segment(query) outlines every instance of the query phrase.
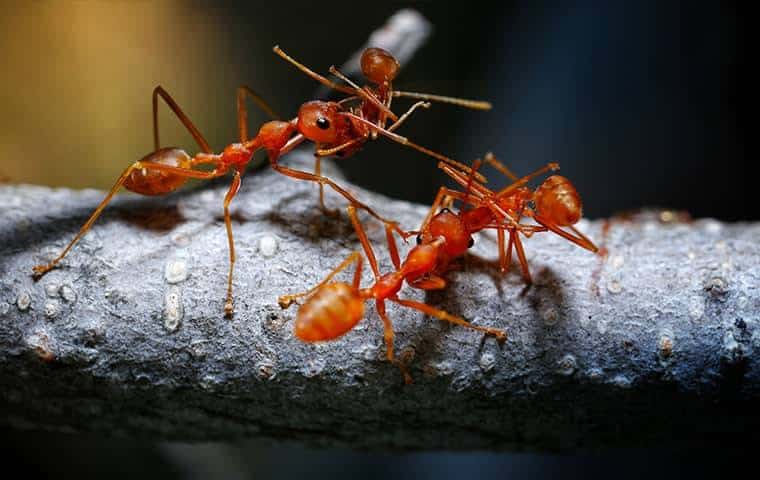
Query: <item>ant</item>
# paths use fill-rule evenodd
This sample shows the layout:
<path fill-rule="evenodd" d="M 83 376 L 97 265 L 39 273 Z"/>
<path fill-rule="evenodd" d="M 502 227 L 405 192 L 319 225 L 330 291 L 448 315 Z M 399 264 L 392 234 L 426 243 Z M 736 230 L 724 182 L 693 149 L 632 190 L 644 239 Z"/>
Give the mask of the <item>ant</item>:
<path fill-rule="evenodd" d="M 513 180 L 512 184 L 497 192 L 493 192 L 473 179 L 472 173 L 467 174 L 441 162 L 438 167 L 466 189 L 465 193 L 441 187 L 428 215 L 423 222 L 417 242 L 441 234 L 442 228 L 465 231 L 471 233 L 487 228 L 496 228 L 500 268 L 505 273 L 511 263 L 513 246 L 517 253 L 524 280 L 530 286 L 532 280 L 519 232 L 528 237 L 537 232 L 551 231 L 589 251 L 596 253 L 598 249 L 594 243 L 573 226 L 582 217 L 582 202 L 579 194 L 568 178 L 554 174 L 545 180 L 534 191 L 525 185 L 532 179 L 549 171 L 559 170 L 559 164 L 551 163 L 524 177 L 518 178 L 489 152 L 484 158 L 486 162 Z M 458 215 L 453 215 L 447 207 L 434 216 L 434 212 L 442 205 L 450 205 L 456 199 L 462 201 L 463 205 Z M 522 216 L 532 218 L 537 225 L 519 224 Z M 476 171 L 482 163 L 476 159 L 471 170 Z M 505 230 L 509 232 L 509 238 L 505 247 Z M 442 216 L 453 218 L 442 220 Z M 464 209 L 468 206 L 474 207 L 469 210 Z M 563 227 L 568 228 L 572 233 L 567 232 Z"/>
<path fill-rule="evenodd" d="M 121 187 L 142 195 L 163 195 L 176 190 L 190 179 L 210 180 L 233 172 L 233 179 L 224 199 L 223 206 L 229 253 L 229 269 L 224 310 L 227 317 L 233 314 L 232 282 L 235 259 L 234 243 L 229 205 L 239 190 L 242 176 L 254 153 L 261 149 L 266 151 L 272 168 L 283 175 L 330 186 L 353 206 L 363 209 L 405 238 L 407 234 L 400 229 L 395 222 L 385 219 L 333 181 L 319 174 L 319 162 L 315 175 L 278 164 L 279 157 L 307 140 L 317 143 L 318 154 L 322 145 L 337 145 L 351 139 L 367 138 L 371 129 L 405 145 L 415 148 L 466 171 L 468 167 L 410 142 L 393 132 L 422 102 L 415 104 L 402 117 L 396 117 L 388 107 L 377 108 L 391 119 L 397 119 L 387 130 L 374 124 L 356 112 L 343 110 L 343 105 L 348 99 L 337 102 L 312 101 L 302 105 L 296 118 L 286 121 L 279 121 L 273 111 L 259 95 L 247 86 L 239 87 L 237 93 L 239 143 L 229 144 L 220 154 L 215 154 L 204 137 L 172 97 L 160 85 L 152 93 L 153 117 L 154 151 L 127 167 L 70 243 L 50 263 L 33 266 L 34 278 L 38 279 L 55 267 L 87 232 Z M 192 157 L 178 147 L 161 148 L 158 125 L 158 102 L 159 96 L 190 133 L 201 151 Z M 263 124 L 255 137 L 249 139 L 246 102 L 249 98 L 273 119 Z M 342 91 L 348 91 L 378 106 L 381 102 L 366 90 L 336 86 Z M 372 68 L 364 73 L 378 79 Z M 368 54 L 366 59 L 374 60 L 378 54 Z M 197 166 L 208 166 L 210 170 L 198 169 Z M 341 150 L 331 146 L 334 154 Z"/>
<path fill-rule="evenodd" d="M 492 335 L 500 342 L 506 341 L 506 333 L 499 329 L 476 326 L 459 317 L 424 303 L 398 298 L 397 294 L 405 281 L 412 287 L 427 290 L 444 289 L 447 283 L 443 276 L 450 268 L 450 262 L 463 254 L 474 245 L 473 234 L 490 227 L 499 232 L 499 248 L 503 270 L 508 265 L 504 239 L 504 229 L 510 232 L 509 259 L 514 242 L 526 279 L 530 284 L 530 276 L 518 231 L 529 236 L 536 232 L 551 230 L 592 251 L 597 251 L 592 242 L 571 226 L 580 218 L 581 206 L 580 198 L 569 180 L 555 175 L 547 179 L 533 192 L 524 185 L 537 176 L 560 168 L 557 164 L 551 163 L 524 177 L 518 178 L 489 153 L 484 160 L 514 180 L 513 184 L 495 193 L 474 181 L 475 172 L 480 168 L 481 160 L 476 160 L 467 176 L 443 163 L 438 165 L 466 189 L 463 193 L 442 186 L 419 231 L 416 244 L 401 263 L 392 229 L 386 225 L 386 238 L 394 271 L 380 275 L 375 255 L 353 206 L 348 206 L 348 212 L 376 281 L 370 288 L 360 288 L 363 259 L 361 252 L 353 252 L 318 284 L 306 292 L 280 296 L 277 302 L 284 310 L 301 297 L 308 297 L 297 312 L 294 335 L 306 342 L 325 341 L 335 339 L 347 333 L 364 317 L 364 302 L 373 298 L 384 328 L 387 359 L 395 364 L 393 343 L 394 335 L 391 321 L 386 312 L 386 300 L 420 311 L 428 315 Z M 330 282 L 332 278 L 351 264 L 356 264 L 352 283 Z M 460 200 L 463 206 L 456 215 L 447 207 L 437 210 L 444 204 L 451 205 L 454 200 Z M 539 226 L 519 224 L 521 215 L 532 216 Z M 562 229 L 562 225 L 571 228 L 579 237 L 573 237 Z M 399 364 L 407 384 L 411 378 L 403 365 Z M 530 209 L 530 201 L 538 205 Z"/>
<path fill-rule="evenodd" d="M 421 312 L 430 316 L 493 336 L 502 344 L 506 339 L 506 333 L 499 329 L 474 325 L 461 318 L 423 302 L 399 298 L 397 294 L 405 281 L 414 281 L 434 269 L 450 245 L 450 239 L 442 235 L 412 248 L 402 264 L 390 228 L 386 227 L 390 253 L 395 270 L 381 275 L 373 249 L 359 220 L 354 206 L 348 205 L 347 211 L 374 275 L 374 284 L 367 288 L 360 288 L 363 259 L 361 252 L 355 251 L 315 286 L 306 292 L 281 296 L 278 300 L 279 305 L 285 310 L 299 298 L 307 297 L 296 315 L 295 334 L 301 341 L 311 342 L 333 340 L 347 333 L 364 317 L 364 301 L 374 298 L 377 311 L 383 323 L 387 359 L 392 363 L 397 363 L 394 356 L 394 333 L 391 321 L 386 312 L 386 300 Z M 338 282 L 329 283 L 333 277 L 353 263 L 355 267 L 352 283 Z M 407 384 L 412 380 L 404 365 L 398 362 Z"/>
<path fill-rule="evenodd" d="M 493 106 L 488 102 L 429 94 L 394 90 L 391 84 L 400 71 L 400 62 L 389 52 L 380 48 L 372 47 L 365 49 L 360 58 L 361 71 L 371 85 L 359 86 L 333 66 L 329 67 L 329 72 L 345 82 L 348 86 L 336 83 L 310 69 L 284 52 L 278 45 L 272 49 L 276 54 L 308 76 L 325 86 L 350 96 L 338 102 L 311 101 L 303 105 L 298 115 L 304 117 L 304 127 L 308 124 L 310 137 L 317 145 L 315 153 L 315 174 L 320 175 L 320 158 L 334 155 L 343 158 L 348 157 L 360 149 L 369 140 L 375 140 L 379 134 L 467 172 L 471 169 L 457 161 L 421 146 L 394 132 L 417 108 L 429 108 L 431 101 L 455 105 L 477 110 L 490 110 Z M 390 109 L 393 98 L 404 97 L 420 100 L 411 106 L 400 118 Z M 320 205 L 324 211 L 323 187 L 320 183 Z M 358 100 L 359 104 L 345 110 L 344 105 Z M 486 180 L 481 174 L 475 174 L 481 182 Z M 389 128 L 385 128 L 389 120 L 394 122 Z M 335 121 L 338 115 L 343 116 L 342 121 Z"/>

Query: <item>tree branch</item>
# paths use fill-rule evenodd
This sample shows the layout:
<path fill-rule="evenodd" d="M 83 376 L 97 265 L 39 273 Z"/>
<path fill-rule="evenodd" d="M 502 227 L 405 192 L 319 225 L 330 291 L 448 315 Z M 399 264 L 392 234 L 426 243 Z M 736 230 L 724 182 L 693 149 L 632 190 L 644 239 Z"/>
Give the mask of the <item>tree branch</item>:
<path fill-rule="evenodd" d="M 420 47 L 424 45 L 433 30 L 432 24 L 417 11 L 409 8 L 405 8 L 398 11 L 394 14 L 379 28 L 370 35 L 365 45 L 354 53 L 339 69 L 348 76 L 361 75 L 360 59 L 365 48 L 372 47 L 382 48 L 392 53 L 402 66 L 408 63 Z M 327 87 L 319 87 L 316 97 L 323 97 L 332 93 Z"/>
<path fill-rule="evenodd" d="M 248 174 L 233 206 L 238 257 L 235 278 L 236 315 L 231 321 L 222 316 L 228 260 L 221 204 L 228 185 L 219 180 L 163 198 L 119 197 L 59 267 L 35 284 L 30 267 L 50 259 L 69 241 L 103 196 L 103 192 L 0 185 L 0 426 L 184 440 L 230 439 L 247 436 L 369 449 L 545 449 L 663 445 L 731 446 L 758 436 L 759 344 L 758 224 L 724 224 L 710 220 L 682 222 L 670 212 L 641 214 L 624 220 L 585 222 L 579 227 L 609 251 L 606 257 L 595 256 L 549 234 L 539 234 L 525 243 L 536 284 L 526 291 L 516 271 L 502 278 L 495 267 L 496 245 L 494 236 L 481 235 L 444 292 L 427 294 L 405 287 L 402 296 L 424 300 L 478 323 L 506 329 L 511 336 L 505 345 L 393 305 L 388 308 L 396 330 L 396 348 L 416 381 L 405 387 L 398 369 L 384 360 L 382 325 L 371 304 L 360 326 L 336 342 L 304 345 L 291 335 L 295 308 L 283 312 L 276 304 L 277 295 L 308 289 L 359 245 L 347 219 L 325 217 L 317 207 L 315 186 L 264 171 Z M 349 185 L 363 201 L 410 229 L 418 226 L 427 208 L 389 199 Z M 365 223 L 385 269 L 390 268 L 381 225 L 368 218 Z M 284 160 L 311 169 L 311 153 L 295 151 Z M 328 191 L 328 202 L 337 207 L 345 202 Z M 325 161 L 326 174 L 337 177 Z"/>
<path fill-rule="evenodd" d="M 545 233 L 525 242 L 537 284 L 525 292 L 516 271 L 501 279 L 490 259 L 495 257 L 495 238 L 482 235 L 445 292 L 427 296 L 405 287 L 402 296 L 427 300 L 476 323 L 505 328 L 511 336 L 504 347 L 473 332 L 443 324 L 397 306 L 388 307 L 396 328 L 396 349 L 407 362 L 416 383 L 405 387 L 398 369 L 383 359 L 382 325 L 371 304 L 361 325 L 338 341 L 314 345 L 301 343 L 291 335 L 295 309 L 281 311 L 276 296 L 309 288 L 358 245 L 348 220 L 324 217 L 316 207 L 316 188 L 264 170 L 247 176 L 234 206 L 239 257 L 235 279 L 237 313 L 231 321 L 223 317 L 227 255 L 221 205 L 226 185 L 190 190 L 160 199 L 120 197 L 60 267 L 35 284 L 30 267 L 49 258 L 71 238 L 103 193 L 16 185 L 0 187 L 0 272 L 0 377 L 3 426 L 124 434 L 187 440 L 220 439 L 253 436 L 373 449 L 494 449 L 706 444 L 723 445 L 757 433 L 758 363 L 758 224 L 724 224 L 708 219 L 685 224 L 669 214 L 644 214 L 611 223 L 605 237 L 602 222 L 583 222 L 581 228 L 610 251 L 604 259 Z M 363 200 L 412 229 L 423 219 L 425 207 L 392 200 L 352 187 Z M 389 266 L 381 226 L 368 218 L 366 224 L 386 270 Z M 290 158 L 307 169 L 311 155 L 296 151 Z M 343 205 L 339 196 L 328 195 L 330 204 Z"/>

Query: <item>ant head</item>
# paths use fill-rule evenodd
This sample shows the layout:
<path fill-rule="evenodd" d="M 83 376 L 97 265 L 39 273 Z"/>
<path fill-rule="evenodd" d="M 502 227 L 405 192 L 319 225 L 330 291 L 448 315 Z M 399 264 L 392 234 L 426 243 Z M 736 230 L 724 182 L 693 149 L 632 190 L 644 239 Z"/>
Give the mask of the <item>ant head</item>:
<path fill-rule="evenodd" d="M 445 238 L 444 251 L 448 256 L 453 257 L 463 254 L 473 243 L 471 236 L 466 224 L 461 215 L 451 212 L 448 208 L 444 208 L 432 218 L 422 233 L 418 238 L 418 243 L 429 243 L 440 237 Z"/>
<path fill-rule="evenodd" d="M 367 48 L 363 53 L 361 57 L 361 68 L 364 75 L 367 79 L 374 83 L 380 84 L 390 82 L 396 77 L 400 69 L 400 64 L 390 52 L 379 48 Z"/>
<path fill-rule="evenodd" d="M 570 226 L 578 222 L 582 215 L 582 203 L 580 197 L 575 188 L 567 178 L 557 175 L 553 175 L 545 180 L 536 191 L 534 197 L 537 212 L 542 216 L 550 219 L 555 222 L 558 226 Z"/>
<path fill-rule="evenodd" d="M 311 101 L 303 104 L 299 110 L 297 122 L 297 128 L 300 133 L 313 142 L 326 144 L 334 144 L 343 139 L 346 131 L 351 128 L 351 122 L 349 117 L 341 114 L 341 106 L 335 102 Z"/>

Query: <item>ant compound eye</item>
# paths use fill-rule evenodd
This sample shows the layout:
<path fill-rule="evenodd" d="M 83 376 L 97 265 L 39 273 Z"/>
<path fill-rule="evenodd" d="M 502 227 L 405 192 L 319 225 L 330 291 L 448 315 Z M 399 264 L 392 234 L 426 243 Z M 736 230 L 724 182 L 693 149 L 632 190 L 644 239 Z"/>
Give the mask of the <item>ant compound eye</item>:
<path fill-rule="evenodd" d="M 466 248 L 472 248 L 474 244 L 474 240 L 471 236 L 468 242 L 468 247 Z"/>
<path fill-rule="evenodd" d="M 418 234 L 416 238 L 416 241 L 419 246 L 422 242 L 422 234 Z"/>
<path fill-rule="evenodd" d="M 317 127 L 323 130 L 327 130 L 330 126 L 330 124 L 329 120 L 324 117 L 318 117 L 316 121 L 316 123 Z"/>

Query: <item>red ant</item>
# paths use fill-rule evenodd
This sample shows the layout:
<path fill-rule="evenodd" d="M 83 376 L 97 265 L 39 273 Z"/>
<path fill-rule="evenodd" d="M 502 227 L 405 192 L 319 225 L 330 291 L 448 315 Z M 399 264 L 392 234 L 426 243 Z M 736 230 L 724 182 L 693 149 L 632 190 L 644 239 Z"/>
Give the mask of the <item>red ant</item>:
<path fill-rule="evenodd" d="M 361 54 L 360 63 L 362 73 L 372 85 L 360 87 L 344 75 L 334 66 L 329 67 L 329 72 L 344 81 L 348 86 L 338 84 L 315 72 L 286 54 L 278 45 L 272 51 L 310 77 L 327 87 L 351 96 L 338 102 L 311 101 L 304 104 L 299 112 L 299 117 L 304 119 L 298 127 L 309 130 L 306 136 L 317 144 L 315 155 L 315 174 L 320 175 L 320 158 L 329 156 L 347 157 L 359 150 L 367 141 L 376 139 L 379 134 L 468 172 L 470 168 L 463 164 L 412 142 L 393 132 L 418 108 L 428 108 L 431 101 L 451 104 L 477 110 L 491 110 L 491 104 L 487 102 L 421 93 L 393 90 L 392 83 L 400 71 L 400 64 L 392 54 L 380 48 L 368 48 Z M 399 97 L 420 99 L 399 118 L 390 110 L 392 99 Z M 323 187 L 320 183 L 320 205 L 324 211 Z M 358 105 L 345 109 L 344 105 L 357 100 L 361 101 Z M 481 174 L 475 174 L 481 182 L 486 180 Z M 384 128 L 389 120 L 394 122 L 388 129 Z M 338 115 L 342 115 L 342 121 L 334 121 Z"/>
<path fill-rule="evenodd" d="M 396 270 L 380 275 L 375 255 L 357 215 L 355 207 L 348 206 L 348 213 L 376 280 L 370 288 L 360 288 L 363 259 L 360 251 L 353 252 L 336 268 L 314 287 L 306 292 L 281 296 L 277 302 L 283 308 L 287 308 L 299 297 L 309 297 L 296 314 L 295 335 L 303 341 L 310 342 L 331 340 L 339 337 L 351 330 L 364 316 L 364 301 L 374 298 L 377 311 L 384 325 L 384 338 L 388 360 L 395 364 L 393 343 L 394 335 L 392 323 L 386 312 L 386 300 L 417 310 L 427 315 L 494 336 L 500 343 L 506 341 L 506 333 L 499 329 L 474 325 L 461 318 L 422 302 L 399 298 L 397 295 L 404 281 L 413 282 L 435 269 L 441 257 L 452 247 L 451 242 L 460 242 L 461 238 L 452 238 L 442 235 L 429 242 L 422 243 L 412 248 L 402 264 L 390 228 L 386 227 L 391 258 Z M 328 283 L 334 276 L 352 263 L 356 264 L 352 284 L 341 282 Z M 400 364 L 406 383 L 410 383 L 411 379 L 404 365 Z"/>
<path fill-rule="evenodd" d="M 531 284 L 532 280 L 519 232 L 529 237 L 536 232 L 551 231 L 588 250 L 596 253 L 598 249 L 593 242 L 573 226 L 582 217 L 582 202 L 574 186 L 567 178 L 557 175 L 550 176 L 534 191 L 524 185 L 533 178 L 547 172 L 560 169 L 558 164 L 551 163 L 532 173 L 519 179 L 490 153 L 485 156 L 485 162 L 490 164 L 513 180 L 512 184 L 497 192 L 493 192 L 473 179 L 472 173 L 466 174 L 440 162 L 441 169 L 466 189 L 465 194 L 442 186 L 423 224 L 418 242 L 443 234 L 445 229 L 461 230 L 471 233 L 487 228 L 496 228 L 501 271 L 506 271 L 511 263 L 513 245 L 517 253 L 525 283 Z M 457 216 L 445 208 L 434 217 L 434 213 L 443 204 L 450 204 L 455 198 L 463 202 L 463 208 Z M 527 225 L 519 223 L 522 216 L 532 218 L 538 225 Z M 476 160 L 473 164 L 473 171 L 478 169 L 482 162 Z M 509 240 L 505 247 L 504 230 L 509 231 Z M 456 249 L 449 255 L 452 259 L 460 252 Z M 465 210 L 465 205 L 471 205 L 473 209 Z M 453 217 L 444 221 L 441 216 Z M 567 232 L 563 227 L 570 229 L 572 233 Z M 446 268 L 446 261 L 441 268 Z"/>
<path fill-rule="evenodd" d="M 349 216 L 374 274 L 375 282 L 370 288 L 360 288 L 363 258 L 360 252 L 354 252 L 312 289 L 302 293 L 281 296 L 278 301 L 282 308 L 288 308 L 297 298 L 308 297 L 297 313 L 294 333 L 299 339 L 309 342 L 333 340 L 350 331 L 364 316 L 364 301 L 375 298 L 377 311 L 383 322 L 387 359 L 395 363 L 393 344 L 394 332 L 385 307 L 386 300 L 420 311 L 428 315 L 492 335 L 502 342 L 506 340 L 506 333 L 499 329 L 475 326 L 463 319 L 424 303 L 398 298 L 397 294 L 405 281 L 412 287 L 427 290 L 443 289 L 446 285 L 445 274 L 452 260 L 464 254 L 475 243 L 471 235 L 486 228 L 497 228 L 502 268 L 507 266 L 504 242 L 504 229 L 510 232 L 509 258 L 513 242 L 517 250 L 526 280 L 531 281 L 518 231 L 528 235 L 540 231 L 551 230 L 594 252 L 597 247 L 571 226 L 580 218 L 581 208 L 580 198 L 568 179 L 556 175 L 549 178 L 534 192 L 523 186 L 533 178 L 560 166 L 550 164 L 525 177 L 518 178 L 489 153 L 485 161 L 515 180 L 513 184 L 495 194 L 473 180 L 481 161 L 476 160 L 467 176 L 443 163 L 438 165 L 466 189 L 462 193 L 442 186 L 417 236 L 417 245 L 411 249 L 402 264 L 392 231 L 386 224 L 386 237 L 394 271 L 380 275 L 375 255 L 353 206 L 348 207 Z M 352 263 L 356 264 L 352 283 L 339 282 L 329 283 L 333 277 Z M 438 210 L 442 204 L 450 204 L 456 199 L 475 208 L 454 213 L 448 208 Z M 521 215 L 532 216 L 541 226 L 518 224 Z M 562 229 L 562 225 L 571 228 L 579 237 L 573 237 Z M 401 364 L 407 383 L 412 379 Z M 535 202 L 536 208 L 529 208 L 529 202 Z"/>
<path fill-rule="evenodd" d="M 289 168 L 278 164 L 278 158 L 306 140 L 314 141 L 318 146 L 317 155 L 337 153 L 344 148 L 346 143 L 355 140 L 351 146 L 360 144 L 374 132 L 378 132 L 398 142 L 419 150 L 465 170 L 470 170 L 461 164 L 410 142 L 392 132 L 423 102 L 418 102 L 400 117 L 396 117 L 370 90 L 337 86 L 339 90 L 355 94 L 378 108 L 382 113 L 375 113 L 366 103 L 361 106 L 371 119 L 384 122 L 385 115 L 396 121 L 387 130 L 364 118 L 362 111 L 343 110 L 343 105 L 348 99 L 338 102 L 308 102 L 302 105 L 296 118 L 289 121 L 274 120 L 264 123 L 254 138 L 248 137 L 246 98 L 250 98 L 272 118 L 276 118 L 271 108 L 250 87 L 242 86 L 237 91 L 238 125 L 240 142 L 229 145 L 219 154 L 214 154 L 205 138 L 170 95 L 160 85 L 155 88 L 152 95 L 153 115 L 154 151 L 126 168 L 111 189 L 73 239 L 56 258 L 46 264 L 34 266 L 35 279 L 39 278 L 57 265 L 81 237 L 86 233 L 121 187 L 143 195 L 162 195 L 176 190 L 190 178 L 207 180 L 223 176 L 232 170 L 233 178 L 224 200 L 224 216 L 229 248 L 229 268 L 226 299 L 224 309 L 227 316 L 233 313 L 232 286 L 235 253 L 229 205 L 240 188 L 242 175 L 256 150 L 263 149 L 267 152 L 271 167 L 278 172 L 290 177 L 319 183 L 320 187 L 326 184 L 347 199 L 351 205 L 363 209 L 384 223 L 389 228 L 405 236 L 395 223 L 382 217 L 331 180 L 319 174 L 319 161 L 315 174 Z M 179 148 L 160 148 L 158 125 L 158 100 L 160 96 L 192 135 L 202 152 L 192 157 Z M 369 65 L 365 74 L 368 78 L 385 79 L 389 85 L 395 71 L 374 67 L 377 56 L 386 57 L 381 52 L 365 54 Z M 212 166 L 211 170 L 196 169 L 200 165 Z M 329 146 L 327 151 L 320 151 L 321 146 Z"/>

